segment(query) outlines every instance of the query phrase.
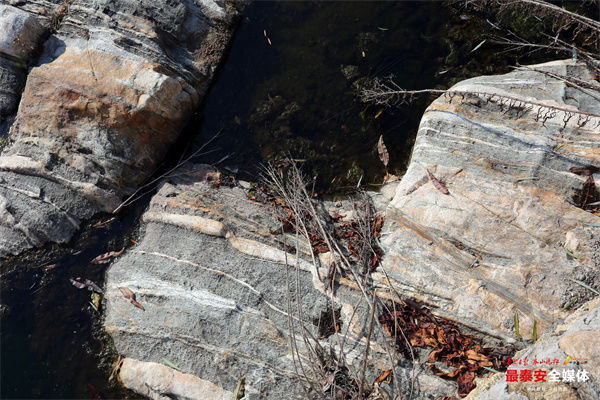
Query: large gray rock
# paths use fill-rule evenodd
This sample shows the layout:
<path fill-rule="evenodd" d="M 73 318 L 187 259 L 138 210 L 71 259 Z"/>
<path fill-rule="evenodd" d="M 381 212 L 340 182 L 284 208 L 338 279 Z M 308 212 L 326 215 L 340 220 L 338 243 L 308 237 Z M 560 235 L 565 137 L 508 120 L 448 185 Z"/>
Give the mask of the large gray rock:
<path fill-rule="evenodd" d="M 4 135 L 8 128 L 11 116 L 16 110 L 20 96 L 25 80 L 26 70 L 41 43 L 45 30 L 34 16 L 17 8 L 5 5 L 0 5 L 0 138 Z"/>
<path fill-rule="evenodd" d="M 15 6 L 36 15 L 55 33 L 46 41 L 38 62 L 29 74 L 16 117 L 10 132 L 10 142 L 0 157 L 0 202 L 4 210 L 0 232 L 0 255 L 13 254 L 48 241 L 66 242 L 82 220 L 99 211 L 112 212 L 124 196 L 133 192 L 154 170 L 203 96 L 230 38 L 235 11 L 221 2 L 209 0 L 197 1 L 146 2 L 119 0 L 49 2 L 41 1 L 12 2 Z"/>
<path fill-rule="evenodd" d="M 438 308 L 439 312 L 483 332 L 507 340 L 514 340 L 513 328 L 514 312 L 519 314 L 522 335 L 530 337 L 535 319 L 539 330 L 547 328 L 568 314 L 560 309 L 574 298 L 579 304 L 594 294 L 569 280 L 574 278 L 596 287 L 600 284 L 597 253 L 600 239 L 598 229 L 587 225 L 600 222 L 599 216 L 576 207 L 573 199 L 581 190 L 587 177 L 568 172 L 570 167 L 600 164 L 599 117 L 594 117 L 583 127 L 577 125 L 578 115 L 565 122 L 561 111 L 545 121 L 535 121 L 537 107 L 524 116 L 502 109 L 493 101 L 453 98 L 442 96 L 427 109 L 421 123 L 409 167 L 386 213 L 386 229 L 382 242 L 387 251 L 384 266 L 399 288 Z M 529 100 L 600 114 L 600 102 L 583 92 L 570 88 L 562 82 L 538 72 L 518 71 L 506 75 L 475 78 L 459 83 L 453 90 L 492 92 Z M 536 66 L 553 73 L 576 77 L 589 82 L 590 74 L 584 65 L 570 65 L 566 61 Z M 451 194 L 446 195 L 437 190 L 427 176 L 427 169 L 446 184 Z M 569 248 L 578 258 L 569 257 L 565 249 L 565 242 Z"/>
<path fill-rule="evenodd" d="M 302 389 L 303 371 L 294 357 L 300 354 L 305 371 L 314 381 L 318 391 L 326 382 L 313 375 L 313 368 L 318 368 L 302 336 L 301 324 L 314 339 L 327 351 L 339 351 L 339 336 L 320 337 L 319 320 L 335 308 L 345 334 L 344 357 L 350 364 L 352 376 L 358 376 L 365 347 L 369 312 L 359 292 L 347 280 L 333 293 L 315 276 L 316 272 L 307 251 L 307 243 L 301 240 L 299 260 L 288 250 L 296 240 L 294 235 L 270 235 L 282 225 L 267 206 L 248 199 L 246 191 L 240 187 L 213 187 L 209 179 L 217 173 L 207 166 L 194 165 L 164 182 L 143 216 L 144 230 L 140 242 L 112 265 L 107 273 L 105 329 L 111 334 L 118 352 L 127 358 L 121 370 L 122 380 L 127 387 L 157 399 L 166 396 L 163 373 L 137 373 L 147 369 L 148 362 L 162 364 L 165 369 L 171 363 L 178 366 L 184 374 L 193 375 L 196 382 L 211 382 L 219 387 L 214 399 L 226 392 L 233 393 L 239 379 L 245 377 L 246 399 L 306 399 L 308 394 Z M 376 327 L 373 333 L 366 382 L 372 383 L 377 376 L 392 366 L 383 343 L 388 336 Z M 455 389 L 452 385 L 417 368 L 414 392 L 425 399 L 439 393 L 452 394 Z M 411 385 L 411 368 L 398 363 L 399 387 L 408 393 Z M 122 294 L 119 287 L 128 287 L 145 310 L 134 307 Z M 295 334 L 291 334 L 289 315 L 294 315 Z M 289 343 L 296 343 L 299 352 L 295 354 Z M 385 390 L 393 394 L 395 389 L 387 384 Z M 188 398 L 182 394 L 170 392 L 177 398 Z M 214 398 L 202 395 L 190 398 Z"/>
<path fill-rule="evenodd" d="M 520 336 L 532 338 L 535 324 L 538 333 L 548 330 L 566 318 L 572 310 L 597 295 L 580 283 L 600 290 L 600 245 L 599 214 L 579 208 L 575 199 L 581 192 L 587 177 L 574 174 L 568 169 L 587 165 L 600 166 L 600 103 L 595 96 L 542 73 L 528 70 L 503 75 L 475 78 L 460 83 L 451 90 L 501 94 L 516 99 L 512 104 L 519 106 L 518 99 L 596 115 L 572 115 L 535 106 L 525 115 L 508 109 L 508 101 L 501 107 L 496 99 L 483 95 L 478 97 L 442 96 L 429 106 L 421 122 L 409 167 L 385 213 L 386 223 L 381 242 L 386 250 L 382 268 L 400 292 L 412 296 L 435 308 L 434 314 L 445 316 L 491 337 L 501 338 L 508 343 L 516 341 L 514 322 L 518 315 Z M 570 60 L 535 66 L 551 73 L 593 82 L 585 64 L 572 65 Z M 427 175 L 428 169 L 447 186 L 450 196 L 438 191 Z M 588 398 L 588 390 L 571 385 L 573 397 Z M 598 323 L 588 325 L 591 337 L 598 338 Z M 598 353 L 587 353 L 598 363 Z M 594 174 L 597 190 L 600 174 Z M 588 336 L 572 340 L 586 342 Z M 598 370 L 591 370 L 596 382 Z M 532 390 L 529 399 L 538 399 Z M 522 393 L 513 398 L 524 398 Z M 564 355 L 559 351 L 553 357 Z M 597 386 L 591 391 L 597 395 Z"/>

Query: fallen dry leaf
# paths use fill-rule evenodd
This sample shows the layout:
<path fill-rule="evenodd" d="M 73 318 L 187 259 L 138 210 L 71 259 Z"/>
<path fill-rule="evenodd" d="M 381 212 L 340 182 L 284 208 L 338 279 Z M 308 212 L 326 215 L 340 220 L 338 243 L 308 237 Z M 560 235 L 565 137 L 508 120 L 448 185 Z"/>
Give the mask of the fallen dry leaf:
<path fill-rule="evenodd" d="M 58 264 L 50 264 L 45 266 L 44 265 L 43 270 L 47 272 L 48 271 L 52 270 L 60 265 Z"/>
<path fill-rule="evenodd" d="M 568 170 L 571 172 L 580 175 L 590 176 L 599 171 L 600 171 L 598 167 L 591 165 L 585 165 L 587 166 L 576 167 L 572 167 Z"/>
<path fill-rule="evenodd" d="M 467 350 L 465 353 L 468 359 L 472 360 L 477 361 L 480 366 L 492 367 L 492 364 L 486 356 L 473 350 Z"/>
<path fill-rule="evenodd" d="M 391 377 L 392 371 L 391 369 L 385 371 L 381 374 L 375 379 L 374 384 L 378 384 L 385 381 L 388 383 L 391 381 Z"/>
<path fill-rule="evenodd" d="M 463 373 L 459 375 L 457 379 L 458 387 L 458 393 L 460 397 L 465 397 L 476 387 L 475 380 L 475 373 L 470 371 Z"/>
<path fill-rule="evenodd" d="M 111 258 L 117 257 L 118 256 L 124 252 L 125 248 L 123 248 L 119 251 L 113 251 L 102 254 L 96 257 L 92 260 L 91 259 L 91 263 L 96 264 L 104 264 L 109 262 Z"/>
<path fill-rule="evenodd" d="M 460 366 L 460 367 L 448 373 L 445 373 L 441 371 L 437 372 L 436 371 L 436 375 L 441 377 L 448 378 L 452 379 L 457 377 L 460 374 L 465 371 L 466 367 L 462 366 Z"/>
<path fill-rule="evenodd" d="M 103 293 L 102 289 L 96 284 L 92 281 L 81 277 L 73 277 L 69 279 L 72 284 L 79 289 L 83 289 L 86 288 L 91 291 L 94 291 L 98 293 Z"/>
<path fill-rule="evenodd" d="M 118 288 L 126 299 L 135 299 L 135 295 L 129 288 L 125 287 L 120 287 Z"/>
<path fill-rule="evenodd" d="M 134 299 L 130 299 L 131 304 L 132 304 L 138 308 L 139 308 L 144 311 L 145 311 L 144 307 L 139 303 L 135 300 Z"/>
<path fill-rule="evenodd" d="M 121 292 L 125 298 L 130 300 L 130 303 L 144 311 L 145 311 L 144 307 L 139 303 L 137 302 L 135 297 L 135 293 L 128 288 L 126 287 L 118 287 L 118 288 Z"/>
<path fill-rule="evenodd" d="M 383 136 L 381 135 L 378 142 L 377 146 L 379 157 L 382 162 L 386 168 L 387 168 L 389 161 L 389 154 L 383 140 Z"/>
<path fill-rule="evenodd" d="M 445 350 L 441 348 L 439 349 L 433 350 L 429 355 L 427 361 L 428 362 L 432 363 L 438 361 L 440 358 L 441 353 Z"/>
<path fill-rule="evenodd" d="M 446 186 L 440 181 L 428 170 L 427 169 L 427 173 L 431 181 L 435 188 L 444 194 L 449 195 L 450 193 Z"/>

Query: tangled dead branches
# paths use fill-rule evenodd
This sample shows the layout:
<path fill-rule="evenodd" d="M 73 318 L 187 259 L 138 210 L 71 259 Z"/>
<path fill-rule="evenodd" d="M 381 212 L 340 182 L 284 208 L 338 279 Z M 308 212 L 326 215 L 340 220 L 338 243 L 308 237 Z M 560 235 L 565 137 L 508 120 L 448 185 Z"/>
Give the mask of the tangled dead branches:
<path fill-rule="evenodd" d="M 261 196 L 272 205 L 282 225 L 278 232 L 295 234 L 295 254 L 307 253 L 300 242 L 309 243 L 309 252 L 313 262 L 313 279 L 320 282 L 329 281 L 325 287 L 330 297 L 331 311 L 324 317 L 319 318 L 319 325 L 325 320 L 330 327 L 323 329 L 316 335 L 308 328 L 300 306 L 294 307 L 300 303 L 298 269 L 296 269 L 296 281 L 295 299 L 292 293 L 293 277 L 287 276 L 289 328 L 294 365 L 308 397 L 349 400 L 380 399 L 378 392 L 380 383 L 396 373 L 392 369 L 379 381 L 375 380 L 370 389 L 366 383 L 366 374 L 371 334 L 375 325 L 383 332 L 383 326 L 374 318 L 378 301 L 374 291 L 366 288 L 372 284 L 369 275 L 375 268 L 382 253 L 376 242 L 384 220 L 375 214 L 369 197 L 358 197 L 354 205 L 354 217 L 345 223 L 341 215 L 331 215 L 307 193 L 308 181 L 294 163 L 290 161 L 287 171 L 270 166 L 263 169 L 263 181 L 267 189 L 263 190 Z M 342 334 L 339 310 L 335 308 L 334 282 L 342 276 L 352 281 L 360 290 L 362 300 L 369 306 L 371 315 L 363 359 L 352 364 L 348 363 L 344 346 L 348 332 Z M 319 253 L 330 253 L 332 260 L 329 277 L 319 276 Z M 327 351 L 319 340 L 334 334 L 338 351 L 336 355 L 330 347 Z M 385 343 L 391 365 L 395 365 L 390 346 Z M 399 393 L 398 381 L 394 378 L 394 385 Z"/>
<path fill-rule="evenodd" d="M 287 277 L 290 342 L 297 375 L 304 385 L 308 398 L 352 400 L 382 399 L 380 383 L 386 382 L 395 384 L 396 395 L 400 393 L 397 360 L 403 356 L 413 360 L 413 366 L 409 392 L 410 399 L 416 378 L 414 366 L 418 355 L 427 357 L 427 365 L 437 376 L 457 381 L 459 396 L 466 396 L 475 386 L 474 378 L 488 368 L 498 371 L 505 370 L 505 359 L 515 351 L 511 348 L 500 349 L 484 348 L 478 339 L 461 333 L 457 325 L 445 319 L 435 316 L 425 307 L 413 299 L 407 298 L 398 293 L 388 278 L 388 287 L 380 286 L 384 281 L 374 282 L 370 269 L 382 254 L 378 238 L 384 220 L 376 214 L 368 196 L 360 195 L 353 201 L 352 210 L 344 209 L 351 218 L 335 213 L 331 216 L 322 203 L 308 195 L 308 181 L 293 163 L 287 172 L 270 166 L 264 169 L 264 181 L 267 187 L 261 196 L 275 209 L 283 226 L 277 232 L 285 236 L 284 232 L 301 237 L 312 255 L 316 267 L 320 253 L 332 253 L 334 261 L 329 277 L 318 277 L 329 280 L 326 290 L 330 297 L 331 310 L 323 313 L 312 325 L 318 326 L 318 333 L 309 327 L 300 307 L 293 306 L 300 304 L 297 269 L 295 299 L 291 289 L 294 284 L 293 276 Z M 364 328 L 366 341 L 362 358 L 351 363 L 346 358 L 345 344 L 349 340 L 347 327 L 352 321 L 341 321 L 340 309 L 335 306 L 337 300 L 333 283 L 337 276 L 342 277 L 360 290 L 360 301 L 367 304 L 370 317 L 364 316 L 358 318 L 367 324 Z M 388 355 L 390 367 L 369 383 L 365 373 L 369 359 L 369 351 L 374 331 L 390 340 L 379 340 L 377 344 L 384 347 Z M 323 340 L 330 337 L 337 342 L 336 350 Z M 382 293 L 397 300 L 381 301 Z M 305 252 L 296 240 L 296 254 Z M 376 271 L 387 277 L 386 270 L 382 266 Z M 451 372 L 442 372 L 449 367 L 453 368 Z"/>
<path fill-rule="evenodd" d="M 597 46 L 600 42 L 600 22 L 594 20 L 570 11 L 558 6 L 542 0 L 484 0 L 477 2 L 484 6 L 498 7 L 502 10 L 514 10 L 527 15 L 535 15 L 539 18 L 551 21 L 554 31 L 557 35 L 561 32 L 571 29 L 573 30 L 572 38 L 583 37 L 583 42 L 589 45 L 593 45 Z"/>
<path fill-rule="evenodd" d="M 596 128 L 600 127 L 600 114 L 571 109 L 566 107 L 556 106 L 508 95 L 490 92 L 463 90 L 445 90 L 437 89 L 405 90 L 390 79 L 383 81 L 376 78 L 370 87 L 365 89 L 361 93 L 361 99 L 365 102 L 370 102 L 381 105 L 392 106 L 400 104 L 407 104 L 413 101 L 416 96 L 427 94 L 442 94 L 451 104 L 454 99 L 464 102 L 468 101 L 474 105 L 479 105 L 492 103 L 498 106 L 500 111 L 505 114 L 510 112 L 517 118 L 523 117 L 527 114 L 531 114 L 536 122 L 541 121 L 543 125 L 549 120 L 561 115 L 564 128 L 573 117 L 578 128 L 589 127 Z M 599 90 L 594 85 L 593 90 Z"/>

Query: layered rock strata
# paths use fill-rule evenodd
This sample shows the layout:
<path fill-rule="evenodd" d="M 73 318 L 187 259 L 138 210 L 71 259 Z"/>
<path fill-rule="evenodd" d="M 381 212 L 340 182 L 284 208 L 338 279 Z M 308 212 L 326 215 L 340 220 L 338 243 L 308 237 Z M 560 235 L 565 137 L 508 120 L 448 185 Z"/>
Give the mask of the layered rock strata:
<path fill-rule="evenodd" d="M 429 306 L 435 315 L 446 317 L 490 343 L 516 344 L 515 313 L 520 323 L 520 336 L 531 339 L 534 323 L 540 335 L 566 318 L 572 310 L 595 294 L 583 285 L 598 288 L 599 216 L 578 207 L 574 199 L 580 194 L 586 178 L 570 172 L 569 168 L 600 164 L 599 101 L 584 91 L 578 91 L 553 76 L 533 71 L 518 71 L 506 75 L 476 78 L 460 83 L 453 90 L 477 92 L 478 96 L 440 97 L 424 113 L 409 168 L 401 183 L 386 187 L 373 200 L 385 219 L 381 241 L 385 256 L 371 277 L 379 299 L 415 298 Z M 315 338 L 319 329 L 310 324 L 329 310 L 339 310 L 345 360 L 353 372 L 361 369 L 369 322 L 369 309 L 353 279 L 339 278 L 334 294 L 326 288 L 327 264 L 313 266 L 309 252 L 290 253 L 289 245 L 295 238 L 272 234 L 281 226 L 266 206 L 249 201 L 243 188 L 215 187 L 206 179 L 216 172 L 197 165 L 164 182 L 145 214 L 141 242 L 122 256 L 107 272 L 106 328 L 112 334 L 118 351 L 129 361 L 121 375 L 140 378 L 126 381 L 129 388 L 154 388 L 143 393 L 155 398 L 165 396 L 160 375 L 132 373 L 144 369 L 147 362 L 178 366 L 183 373 L 214 384 L 232 394 L 239 379 L 245 377 L 248 398 L 307 398 L 301 387 L 302 377 L 294 362 L 294 342 L 309 365 L 307 342 L 291 334 L 290 321 L 301 322 Z M 380 389 L 391 396 L 430 398 L 455 395 L 455 386 L 391 350 L 393 360 L 388 357 L 385 334 L 374 328 L 366 382 L 371 382 L 382 371 L 394 366 L 397 382 Z M 536 66 L 552 74 L 591 78 L 585 66 L 559 62 Z M 502 105 L 485 93 L 520 99 L 533 106 L 525 114 L 519 103 Z M 340 353 L 338 334 L 318 339 L 320 346 Z M 118 288 L 129 287 L 146 311 L 132 306 Z M 545 105 L 589 114 L 552 113 L 537 117 Z M 450 194 L 441 193 L 427 176 L 427 170 L 444 182 Z M 592 388 L 569 386 L 580 399 Z M 572 348 L 564 354 L 580 354 Z M 577 116 L 590 115 L 587 122 Z"/>
<path fill-rule="evenodd" d="M 141 241 L 111 266 L 107 274 L 105 328 L 113 338 L 118 352 L 127 358 L 120 372 L 126 386 L 156 399 L 166 395 L 161 374 L 133 372 L 145 370 L 148 362 L 162 364 L 166 369 L 171 363 L 202 382 L 211 382 L 221 388 L 214 393 L 233 393 L 240 378 L 244 378 L 246 399 L 277 398 L 304 399 L 324 390 L 323 380 L 314 377 L 314 368 L 319 368 L 307 345 L 323 347 L 324 354 L 337 353 L 343 346 L 345 359 L 352 367 L 350 376 L 358 376 L 366 344 L 368 308 L 357 289 L 341 285 L 334 294 L 319 281 L 305 241 L 292 234 L 271 235 L 282 226 L 268 206 L 249 199 L 243 187 L 214 187 L 210 177 L 217 173 L 208 166 L 193 165 L 163 184 L 143 216 L 144 232 Z M 370 360 L 365 381 L 370 383 L 391 365 L 385 346 L 387 335 L 378 327 L 371 334 Z M 414 394 L 453 393 L 454 387 L 441 379 L 425 374 L 420 369 L 413 386 Z M 411 387 L 411 369 L 399 364 L 400 388 L 408 393 Z M 144 311 L 131 305 L 120 289 L 125 286 L 134 292 Z M 340 336 L 326 330 L 333 312 L 342 326 Z M 380 388 L 393 396 L 396 392 L 393 384 Z M 304 373 L 315 380 L 309 384 L 304 382 Z M 298 256 L 291 250 L 299 240 Z M 317 269 L 322 266 L 317 258 Z"/>
<path fill-rule="evenodd" d="M 383 266 L 401 291 L 437 308 L 439 313 L 481 332 L 510 341 L 514 336 L 514 314 L 518 315 L 522 336 L 531 337 L 535 320 L 538 330 L 544 330 L 568 314 L 561 309 L 570 302 L 576 306 L 595 294 L 577 284 L 572 278 L 597 287 L 600 283 L 598 251 L 600 240 L 598 228 L 588 225 L 600 223 L 599 215 L 579 208 L 575 199 L 582 193 L 587 177 L 570 172 L 570 167 L 600 166 L 600 102 L 593 92 L 576 89 L 551 76 L 566 76 L 592 82 L 590 73 L 584 64 L 574 65 L 569 60 L 535 66 L 551 75 L 529 70 L 517 71 L 506 75 L 481 77 L 463 81 L 451 89 L 455 91 L 489 93 L 474 97 L 442 96 L 428 107 L 421 122 L 409 167 L 386 213 L 386 227 L 382 243 L 387 251 Z M 427 170 L 444 183 L 451 194 L 445 196 L 428 177 Z M 581 115 L 564 112 L 559 109 L 584 111 Z M 501 103 L 490 94 L 506 96 Z M 536 103 L 560 108 L 540 108 Z"/>
<path fill-rule="evenodd" d="M 177 137 L 190 114 L 200 102 L 228 43 L 234 11 L 218 1 L 173 1 L 167 6 L 162 2 L 96 0 L 90 1 L 49 1 L 11 2 L 24 13 L 37 16 L 52 34 L 45 42 L 37 63 L 28 76 L 15 120 L 10 131 L 10 142 L 0 155 L 0 255 L 13 254 L 48 241 L 63 242 L 69 240 L 81 221 L 100 211 L 112 212 L 125 195 L 132 193 L 155 169 Z"/>

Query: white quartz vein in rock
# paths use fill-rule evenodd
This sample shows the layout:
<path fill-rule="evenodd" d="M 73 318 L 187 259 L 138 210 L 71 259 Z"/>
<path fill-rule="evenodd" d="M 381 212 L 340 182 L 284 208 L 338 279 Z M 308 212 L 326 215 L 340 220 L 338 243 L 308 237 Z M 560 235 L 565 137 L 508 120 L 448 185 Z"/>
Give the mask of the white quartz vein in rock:
<path fill-rule="evenodd" d="M 137 293 L 168 298 L 176 297 L 194 302 L 199 305 L 212 308 L 227 309 L 239 311 L 245 311 L 242 307 L 237 304 L 234 300 L 225 298 L 208 291 L 200 289 L 187 289 L 179 285 L 161 280 L 150 278 L 145 278 L 142 280 L 134 280 L 124 281 L 114 285 L 115 288 L 120 287 L 128 287 Z"/>
<path fill-rule="evenodd" d="M 134 253 L 145 254 L 165 258 L 174 261 L 191 265 L 223 276 L 247 288 L 261 298 L 269 307 L 278 312 L 282 314 L 287 316 L 289 314 L 287 312 L 281 309 L 264 299 L 263 294 L 252 286 L 244 281 L 237 278 L 223 271 L 217 270 L 203 266 L 197 263 L 193 262 L 189 260 L 181 259 L 165 254 L 156 252 L 147 252 L 139 250 Z"/>

